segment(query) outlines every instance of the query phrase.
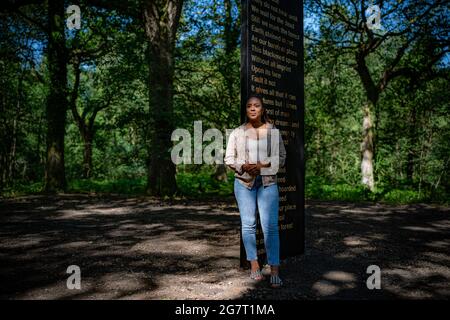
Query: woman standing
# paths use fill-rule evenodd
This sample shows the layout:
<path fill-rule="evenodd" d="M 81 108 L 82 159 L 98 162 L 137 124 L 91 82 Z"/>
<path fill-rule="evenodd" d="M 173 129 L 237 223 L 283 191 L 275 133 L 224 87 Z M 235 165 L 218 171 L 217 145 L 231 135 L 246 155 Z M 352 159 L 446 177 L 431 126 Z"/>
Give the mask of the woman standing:
<path fill-rule="evenodd" d="M 279 255 L 280 247 L 278 227 L 279 195 L 277 180 L 277 174 L 278 168 L 284 166 L 286 155 L 285 148 L 279 130 L 275 128 L 268 116 L 261 97 L 257 95 L 251 95 L 247 102 L 246 109 L 246 122 L 231 132 L 227 145 L 225 159 L 225 164 L 235 171 L 234 192 L 240 212 L 242 236 L 247 258 L 251 265 L 250 278 L 259 281 L 264 279 L 257 260 L 256 237 L 256 208 L 258 208 L 267 256 L 267 261 L 271 268 L 270 284 L 274 288 L 278 288 L 283 284 L 279 274 Z"/>

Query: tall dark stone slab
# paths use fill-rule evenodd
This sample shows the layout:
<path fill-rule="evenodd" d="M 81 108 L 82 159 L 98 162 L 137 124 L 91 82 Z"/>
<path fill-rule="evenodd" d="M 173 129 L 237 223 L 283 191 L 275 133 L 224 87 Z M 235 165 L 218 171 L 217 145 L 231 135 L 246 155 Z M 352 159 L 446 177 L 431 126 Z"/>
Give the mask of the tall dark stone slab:
<path fill-rule="evenodd" d="M 281 133 L 287 152 L 286 166 L 278 172 L 278 183 L 280 191 L 279 227 L 280 235 L 280 258 L 284 259 L 290 256 L 298 255 L 304 252 L 305 231 L 304 214 L 304 104 L 303 57 L 303 0 L 242 0 L 241 30 L 242 43 L 241 52 L 241 121 L 245 121 L 246 105 L 247 97 L 251 94 L 256 93 L 262 96 L 269 115 Z M 257 242 L 258 258 L 261 265 L 265 260 L 265 250 L 258 212 Z M 248 267 L 245 251 L 241 236 L 241 267 Z"/>

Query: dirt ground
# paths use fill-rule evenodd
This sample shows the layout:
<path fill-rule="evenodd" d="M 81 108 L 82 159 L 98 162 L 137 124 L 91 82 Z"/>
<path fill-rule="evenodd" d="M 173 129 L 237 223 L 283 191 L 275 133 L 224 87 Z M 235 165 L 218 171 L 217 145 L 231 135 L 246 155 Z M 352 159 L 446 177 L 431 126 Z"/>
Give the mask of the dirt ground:
<path fill-rule="evenodd" d="M 53 197 L 31 196 L 8 200 L 0 200 L 0 299 L 372 299 L 421 298 L 450 299 L 450 208 L 427 205 L 390 206 L 386 205 L 308 201 L 306 213 L 306 251 L 304 255 L 282 260 L 281 274 L 286 286 L 277 290 L 270 289 L 266 282 L 255 284 L 248 277 L 248 271 L 239 269 L 239 214 L 233 198 L 226 201 L 162 201 L 148 198 L 104 197 L 66 194 Z M 369 265 L 378 265 L 381 270 L 381 290 L 369 290 L 365 282 L 369 276 L 366 272 Z M 81 270 L 81 290 L 69 290 L 66 285 L 69 276 L 66 272 L 69 265 L 78 265 Z"/>

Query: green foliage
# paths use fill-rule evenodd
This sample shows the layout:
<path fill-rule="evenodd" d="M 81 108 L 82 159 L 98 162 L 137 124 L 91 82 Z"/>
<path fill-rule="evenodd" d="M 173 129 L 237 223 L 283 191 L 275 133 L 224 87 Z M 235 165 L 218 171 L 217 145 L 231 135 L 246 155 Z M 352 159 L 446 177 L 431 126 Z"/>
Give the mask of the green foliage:
<path fill-rule="evenodd" d="M 25 183 L 16 182 L 14 184 L 4 188 L 1 193 L 0 197 L 10 198 L 23 196 L 33 194 L 38 194 L 42 191 L 43 187 L 43 183 L 41 182 L 28 183 L 24 184 Z"/>
<path fill-rule="evenodd" d="M 354 186 L 344 183 L 332 183 L 328 182 L 324 179 L 319 177 L 309 177 L 305 183 L 305 197 L 308 199 L 333 200 L 354 201 L 359 201 L 366 200 L 366 192 L 364 188 L 360 186 Z"/>
<path fill-rule="evenodd" d="M 446 194 L 444 189 L 440 188 L 437 192 L 421 191 L 408 187 L 405 183 L 400 189 L 387 184 L 383 185 L 378 185 L 375 191 L 371 192 L 359 185 L 348 184 L 344 182 L 336 182 L 327 180 L 321 177 L 307 177 L 305 184 L 305 196 L 307 199 L 322 200 L 332 200 L 356 202 L 363 202 L 367 201 L 374 202 L 383 202 L 393 204 L 410 204 L 424 202 L 430 202 L 450 205 L 450 199 Z"/>
<path fill-rule="evenodd" d="M 119 194 L 138 195 L 144 193 L 146 183 L 145 179 L 123 179 L 109 180 L 105 179 L 99 180 L 89 179 L 91 180 L 83 179 L 78 180 L 73 180 L 69 182 L 69 192 L 88 193 L 96 193 Z"/>
<path fill-rule="evenodd" d="M 356 18 L 349 1 L 341 1 L 333 18 L 321 16 L 315 1 L 305 1 L 306 14 L 316 22 L 318 26 L 306 25 L 305 54 L 305 152 L 307 176 L 305 192 L 308 199 L 359 201 L 382 201 L 392 203 L 436 202 L 448 204 L 450 197 L 450 102 L 448 56 L 418 78 L 398 77 L 383 90 L 376 105 L 375 156 L 376 189 L 371 193 L 361 186 L 360 149 L 362 134 L 362 107 L 367 98 L 354 64 L 354 51 L 342 50 L 351 41 L 365 38 L 348 36 L 342 17 Z M 86 124 L 92 119 L 92 174 L 90 179 L 83 179 L 83 154 L 85 147 L 81 129 L 70 109 L 67 113 L 65 136 L 65 168 L 70 192 L 144 194 L 148 170 L 148 157 L 152 150 L 149 126 L 153 125 L 149 105 L 149 49 L 141 22 L 129 17 L 125 11 L 100 9 L 95 6 L 84 6 L 82 30 L 67 33 L 69 97 L 74 85 L 74 57 L 82 58 L 81 75 L 76 107 Z M 46 54 L 46 33 L 17 14 L 12 13 L 0 19 L 0 191 L 3 196 L 16 196 L 41 192 L 46 156 L 46 125 L 45 104 L 50 87 Z M 175 56 L 173 123 L 176 128 L 186 128 L 192 133 L 193 121 L 202 120 L 204 130 L 217 127 L 222 132 L 239 124 L 240 92 L 239 1 L 231 1 L 232 10 L 227 14 L 223 1 L 189 1 L 185 5 L 177 37 Z M 186 197 L 233 196 L 233 174 L 228 170 L 228 183 L 214 179 L 215 168 L 203 164 L 177 167 L 178 196 Z M 395 58 L 405 39 L 401 37 L 388 38 L 367 57 L 366 64 L 374 79 L 379 79 L 385 69 Z M 399 64 L 403 68 L 422 70 L 430 54 L 436 52 L 434 38 L 430 35 L 409 47 Z M 21 8 L 22 13 L 42 23 L 46 22 L 45 5 Z M 393 12 L 392 23 L 402 27 L 400 18 L 402 11 Z M 110 99 L 110 105 L 94 112 Z M 311 36 L 318 37 L 319 42 L 310 41 Z M 398 3 L 411 11 L 405 2 Z"/>
<path fill-rule="evenodd" d="M 190 197 L 220 196 L 229 196 L 233 194 L 233 190 L 234 174 L 231 172 L 228 173 L 228 182 L 222 182 L 212 178 L 214 171 L 210 168 L 206 168 L 198 172 L 181 172 L 177 174 L 177 185 L 179 189 L 179 195 Z"/>
<path fill-rule="evenodd" d="M 414 190 L 402 190 L 394 189 L 385 194 L 383 198 L 386 202 L 395 203 L 410 203 L 421 202 L 425 200 L 427 200 L 425 196 L 421 196 L 419 192 Z"/>

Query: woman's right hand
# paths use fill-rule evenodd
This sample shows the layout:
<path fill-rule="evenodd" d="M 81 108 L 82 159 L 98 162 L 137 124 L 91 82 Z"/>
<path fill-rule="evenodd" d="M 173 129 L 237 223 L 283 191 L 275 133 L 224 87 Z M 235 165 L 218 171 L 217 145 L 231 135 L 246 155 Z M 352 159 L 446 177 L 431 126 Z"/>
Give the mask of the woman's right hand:
<path fill-rule="evenodd" d="M 260 173 L 258 173 L 259 169 L 257 164 L 251 164 L 246 162 L 242 167 L 243 168 L 243 172 L 246 172 L 250 174 L 251 175 L 255 175 L 255 176 Z"/>
<path fill-rule="evenodd" d="M 242 171 L 244 172 L 248 172 L 249 170 L 251 165 L 250 164 L 246 162 L 246 163 L 242 165 Z"/>

